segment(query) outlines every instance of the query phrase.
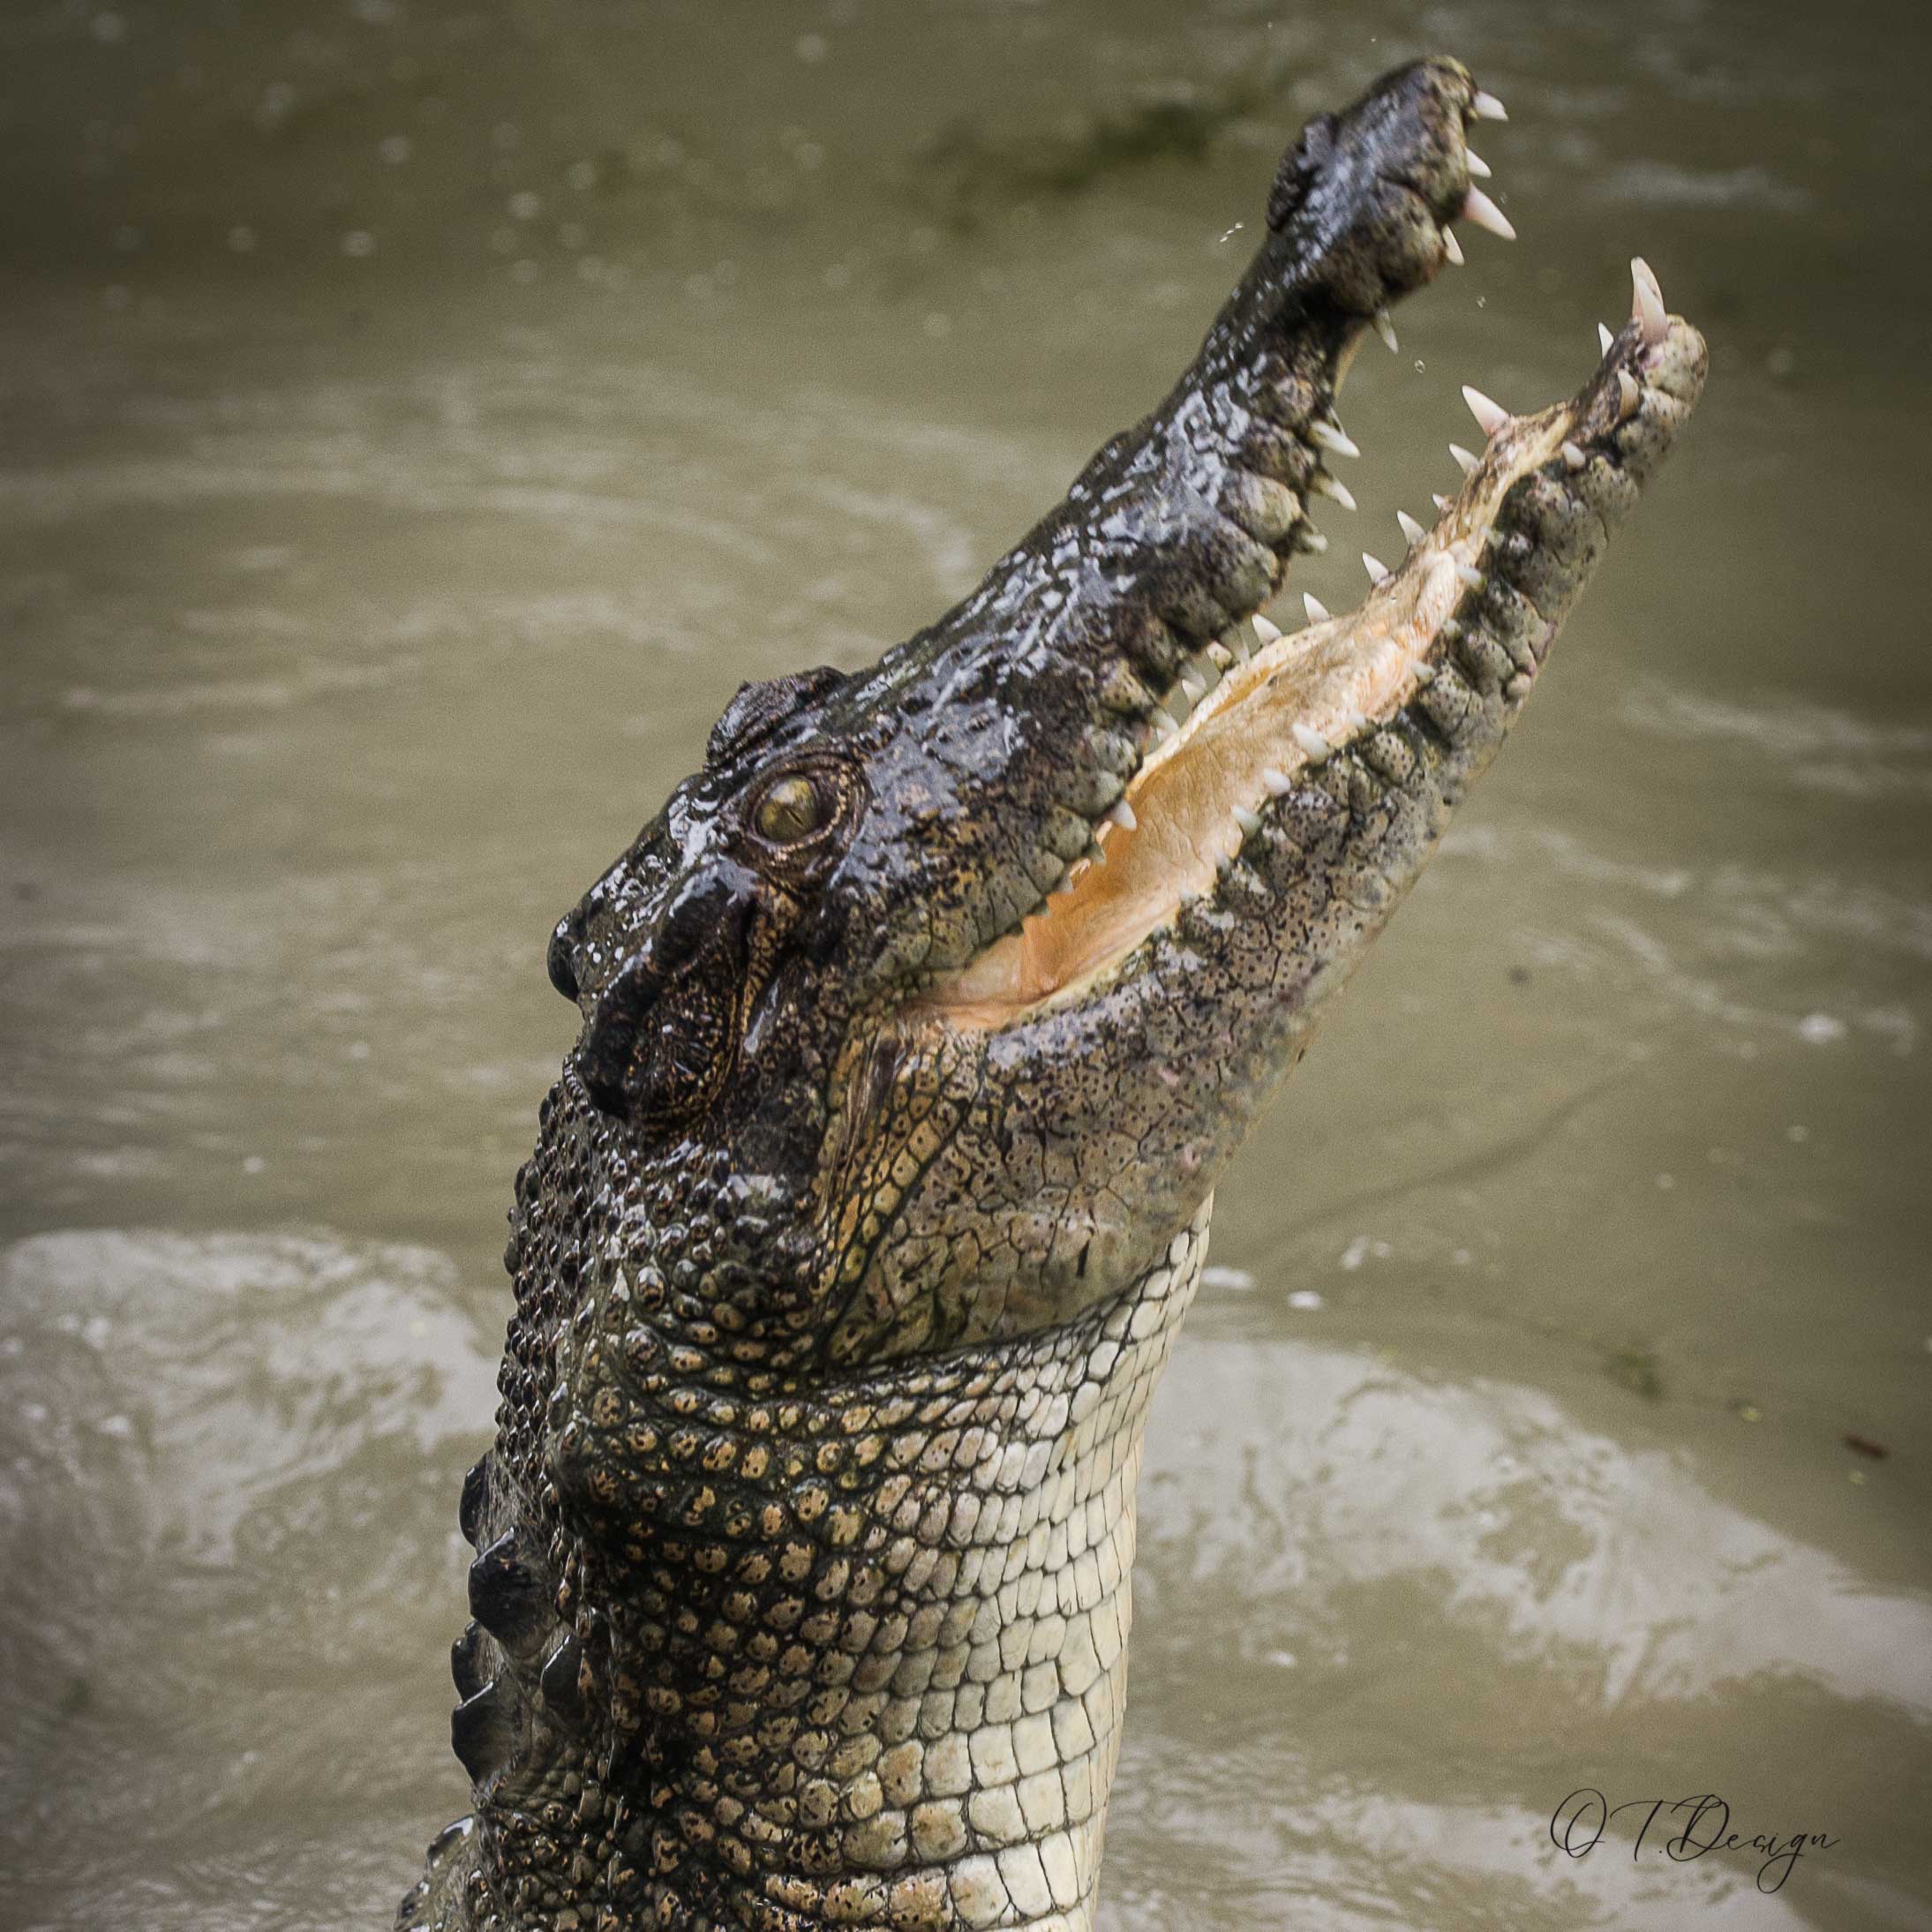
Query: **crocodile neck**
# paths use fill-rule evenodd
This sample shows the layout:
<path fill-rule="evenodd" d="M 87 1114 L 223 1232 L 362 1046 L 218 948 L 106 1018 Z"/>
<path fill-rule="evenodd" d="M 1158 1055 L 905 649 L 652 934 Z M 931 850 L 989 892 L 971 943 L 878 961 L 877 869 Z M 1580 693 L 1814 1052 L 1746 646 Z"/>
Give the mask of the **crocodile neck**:
<path fill-rule="evenodd" d="M 508 1768 L 484 1788 L 474 1826 L 449 1838 L 399 1922 L 405 1927 L 536 1925 L 814 1932 L 828 1927 L 1089 1928 L 1124 1709 L 1138 1475 L 1148 1401 L 1202 1267 L 1211 1203 L 1124 1292 L 1065 1325 L 996 1349 L 967 1349 L 735 1413 L 610 1417 L 660 1468 L 689 1459 L 726 1491 L 734 1476 L 767 1485 L 742 1540 L 671 1522 L 625 1550 L 556 1520 L 544 1525 L 563 1614 L 578 1600 L 607 1606 L 589 1644 L 547 1627 L 509 1646 L 471 1631 L 518 1734 Z M 497 1477 L 477 1541 L 534 1540 L 517 1514 L 548 1515 L 522 1484 Z M 697 1495 L 665 1494 L 673 1515 L 703 1516 Z"/>

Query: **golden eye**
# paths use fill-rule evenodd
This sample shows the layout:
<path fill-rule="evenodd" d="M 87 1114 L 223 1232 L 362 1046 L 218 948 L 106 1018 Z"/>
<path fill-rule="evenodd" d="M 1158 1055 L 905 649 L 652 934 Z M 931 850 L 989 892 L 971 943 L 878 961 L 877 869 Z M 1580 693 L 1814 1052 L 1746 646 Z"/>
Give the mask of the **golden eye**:
<path fill-rule="evenodd" d="M 825 806 L 817 787 L 806 777 L 794 775 L 779 778 L 766 791 L 756 809 L 756 824 L 760 834 L 775 844 L 790 844 L 803 839 L 821 829 L 826 818 Z"/>

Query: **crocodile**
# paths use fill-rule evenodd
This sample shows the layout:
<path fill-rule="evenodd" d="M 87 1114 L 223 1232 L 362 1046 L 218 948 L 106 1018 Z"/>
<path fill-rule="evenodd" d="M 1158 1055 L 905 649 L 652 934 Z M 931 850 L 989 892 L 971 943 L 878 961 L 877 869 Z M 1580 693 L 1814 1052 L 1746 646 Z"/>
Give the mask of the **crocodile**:
<path fill-rule="evenodd" d="M 1200 1276 L 1215 1181 L 1524 706 L 1561 619 L 1698 397 L 1707 352 L 1637 260 L 1629 317 L 1572 399 L 1523 416 L 1465 391 L 1483 435 L 1457 489 L 1349 614 L 1281 630 L 1263 614 L 1296 554 L 1324 547 L 1310 507 L 1349 496 L 1328 459 L 1357 454 L 1334 408 L 1354 350 L 1460 252 L 1455 222 L 1510 233 L 1467 133 L 1505 112 L 1456 61 L 1432 57 L 1386 75 L 1346 110 L 1313 118 L 1278 166 L 1259 252 L 1166 402 L 1099 451 L 1050 513 L 955 608 L 865 669 L 817 668 L 741 687 L 710 734 L 702 763 L 554 931 L 547 968 L 583 1019 L 516 1182 L 506 1265 L 514 1282 L 494 1442 L 462 1485 L 471 1620 L 453 1647 L 455 1750 L 472 1781 L 472 1813 L 440 1834 L 396 1921 L 409 1932 L 1008 1928 L 1089 1932 L 1124 1709 L 1138 1470 L 1148 1399 Z"/>

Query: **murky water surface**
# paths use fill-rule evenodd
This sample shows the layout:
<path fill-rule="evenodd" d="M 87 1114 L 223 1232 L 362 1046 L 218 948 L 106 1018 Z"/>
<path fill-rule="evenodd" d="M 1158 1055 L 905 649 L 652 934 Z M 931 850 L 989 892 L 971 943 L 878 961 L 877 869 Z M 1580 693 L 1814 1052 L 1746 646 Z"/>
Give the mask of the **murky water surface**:
<path fill-rule="evenodd" d="M 1715 351 L 1703 415 L 1588 597 L 1534 712 L 1222 1195 L 1214 1277 L 1161 1394 L 1148 1459 L 1131 1720 L 1110 1831 L 1103 1921 L 1115 1932 L 1261 1926 L 1891 1928 L 1932 1926 L 1932 1431 L 1927 1129 L 1932 1086 L 1932 700 L 1923 603 L 1928 166 L 1917 10 L 1704 5 L 969 5 L 21 0 L 0 15 L 0 804 L 2 1698 L 0 1921 L 19 1928 L 379 1926 L 463 1790 L 446 1746 L 444 1648 L 462 1617 L 455 1486 L 487 1433 L 507 1287 L 497 1259 L 510 1177 L 572 1024 L 540 965 L 546 928 L 653 808 L 740 679 L 869 656 L 937 612 L 1174 376 L 1245 253 L 1275 154 L 1301 117 L 1417 50 L 1459 52 L 1513 111 L 1483 142 L 1522 245 L 1492 243 L 1403 314 L 1400 360 L 1365 351 L 1347 398 L 1363 513 L 1302 583 L 1352 603 L 1351 556 L 1448 482 L 1462 380 L 1527 407 L 1575 386 L 1641 247 Z M 1632 1815 L 1588 1859 L 1559 1855 L 1549 1816 L 1582 1785 L 1621 1800 L 1721 1792 L 1745 1833 L 1830 1832 L 1772 1895 L 1748 1854 L 1631 1859 Z"/>

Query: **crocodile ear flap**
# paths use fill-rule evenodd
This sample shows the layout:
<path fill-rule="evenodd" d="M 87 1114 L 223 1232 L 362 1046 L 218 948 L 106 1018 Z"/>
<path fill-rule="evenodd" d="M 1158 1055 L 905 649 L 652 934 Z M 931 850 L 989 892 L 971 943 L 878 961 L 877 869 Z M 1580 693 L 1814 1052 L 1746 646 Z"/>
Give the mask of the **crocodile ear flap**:
<path fill-rule="evenodd" d="M 796 710 L 824 695 L 844 680 L 844 674 L 831 666 L 821 666 L 779 678 L 742 684 L 710 734 L 705 756 L 706 766 L 717 769 L 759 744 Z"/>

